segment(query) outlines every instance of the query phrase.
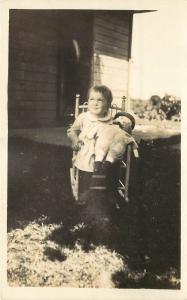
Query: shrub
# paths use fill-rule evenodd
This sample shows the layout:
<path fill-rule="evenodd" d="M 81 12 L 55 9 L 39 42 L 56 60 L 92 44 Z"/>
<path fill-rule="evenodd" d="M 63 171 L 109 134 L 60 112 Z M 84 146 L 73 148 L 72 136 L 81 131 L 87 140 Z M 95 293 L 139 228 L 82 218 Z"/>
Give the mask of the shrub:
<path fill-rule="evenodd" d="M 169 95 L 165 95 L 162 99 L 157 95 L 153 95 L 148 101 L 144 101 L 139 99 L 133 100 L 132 105 L 132 109 L 136 115 L 140 118 L 142 118 L 150 120 L 166 120 L 181 121 L 181 101 L 177 97 Z"/>

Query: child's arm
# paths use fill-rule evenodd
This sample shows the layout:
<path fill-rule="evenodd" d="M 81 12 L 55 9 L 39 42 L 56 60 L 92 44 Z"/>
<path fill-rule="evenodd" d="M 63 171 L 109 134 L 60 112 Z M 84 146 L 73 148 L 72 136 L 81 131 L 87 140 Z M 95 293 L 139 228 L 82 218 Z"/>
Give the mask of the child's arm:
<path fill-rule="evenodd" d="M 73 150 L 78 151 L 80 147 L 79 143 L 79 139 L 78 137 L 82 129 L 82 127 L 83 117 L 81 113 L 74 122 L 72 126 L 67 130 L 67 135 L 70 140 L 71 141 Z"/>

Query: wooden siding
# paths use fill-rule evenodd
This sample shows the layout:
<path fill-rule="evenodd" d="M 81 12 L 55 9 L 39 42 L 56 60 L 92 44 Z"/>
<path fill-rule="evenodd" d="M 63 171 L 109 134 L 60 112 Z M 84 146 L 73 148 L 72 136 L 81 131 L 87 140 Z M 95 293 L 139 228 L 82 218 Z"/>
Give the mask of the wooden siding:
<path fill-rule="evenodd" d="M 121 104 L 122 96 L 127 96 L 128 82 L 128 62 L 130 55 L 131 37 L 132 23 L 132 19 L 131 15 L 127 12 L 109 11 L 98 11 L 95 13 L 94 24 L 94 45 L 93 49 L 94 53 L 92 71 L 93 69 L 93 74 L 92 80 L 93 84 L 101 83 L 109 86 L 112 90 L 114 98 L 114 103 Z"/>
<path fill-rule="evenodd" d="M 9 124 L 10 128 L 45 126 L 51 124 L 55 124 L 56 118 L 57 77 L 58 38 L 58 19 L 56 13 L 47 11 L 44 12 L 31 10 L 12 10 L 10 13 L 9 48 L 9 100 L 8 104 L 9 108 Z"/>
<path fill-rule="evenodd" d="M 127 95 L 128 77 L 128 63 L 131 38 L 132 20 L 131 16 L 128 12 L 106 11 L 78 11 L 71 10 L 67 11 L 39 10 L 10 10 L 9 43 L 9 85 L 8 93 L 9 99 L 8 103 L 9 113 L 9 128 L 16 128 L 48 126 L 48 127 L 57 125 L 57 116 L 60 118 L 69 113 L 74 112 L 74 98 L 76 93 L 80 94 L 82 99 L 85 101 L 87 96 L 87 91 L 91 84 L 101 83 L 107 85 L 112 89 L 114 97 L 114 102 L 120 103 L 123 95 Z M 75 57 L 75 52 L 72 46 L 72 41 L 76 41 L 79 45 L 80 55 L 79 59 Z"/>

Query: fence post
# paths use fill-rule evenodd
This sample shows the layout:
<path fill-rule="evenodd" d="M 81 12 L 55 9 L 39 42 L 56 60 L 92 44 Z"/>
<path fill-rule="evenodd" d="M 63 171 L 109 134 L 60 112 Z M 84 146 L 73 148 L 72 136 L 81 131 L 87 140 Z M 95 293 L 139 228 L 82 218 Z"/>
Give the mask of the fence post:
<path fill-rule="evenodd" d="M 122 105 L 121 109 L 122 111 L 126 111 L 126 96 L 123 96 L 122 99 Z"/>
<path fill-rule="evenodd" d="M 126 109 L 126 111 L 129 111 L 131 108 L 130 102 L 131 100 L 131 85 L 132 73 L 133 69 L 132 68 L 134 61 L 134 59 L 133 58 L 129 58 L 128 67 L 128 79 L 127 94 Z"/>

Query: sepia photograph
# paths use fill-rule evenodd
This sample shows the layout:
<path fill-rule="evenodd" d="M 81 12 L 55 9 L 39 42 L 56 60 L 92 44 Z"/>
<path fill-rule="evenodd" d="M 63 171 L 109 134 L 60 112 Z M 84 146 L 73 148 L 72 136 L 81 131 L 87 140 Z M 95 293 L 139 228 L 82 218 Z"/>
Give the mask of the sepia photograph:
<path fill-rule="evenodd" d="M 182 68 L 185 50 L 182 32 L 186 23 L 184 11 L 186 7 L 186 1 L 160 1 L 142 1 L 142 5 L 128 1 L 128 5 L 110 7 L 106 6 L 64 7 L 55 6 L 12 7 L 8 9 L 7 104 L 7 164 L 6 245 L 6 280 L 8 288 L 76 288 L 82 291 L 104 289 L 113 291 L 134 290 L 137 298 L 139 290 L 181 291 L 181 112 L 183 75 Z"/>

